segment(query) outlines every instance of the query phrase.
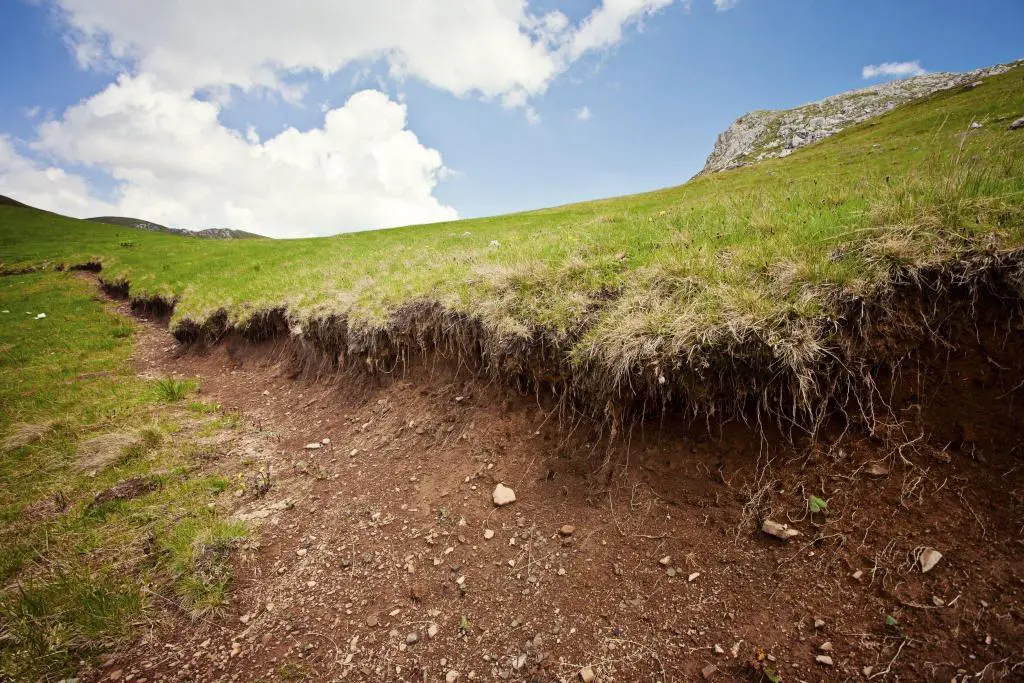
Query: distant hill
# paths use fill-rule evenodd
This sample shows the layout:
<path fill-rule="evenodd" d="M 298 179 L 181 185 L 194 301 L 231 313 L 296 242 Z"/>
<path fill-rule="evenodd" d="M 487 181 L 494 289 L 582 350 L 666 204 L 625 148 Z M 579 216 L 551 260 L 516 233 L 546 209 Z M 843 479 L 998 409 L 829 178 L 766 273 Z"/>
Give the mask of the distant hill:
<path fill-rule="evenodd" d="M 105 216 L 85 219 L 95 222 L 141 229 L 156 232 L 175 234 L 183 236 L 213 239 L 248 239 L 263 238 L 263 236 L 245 231 L 225 228 L 209 228 L 198 231 L 194 231 L 168 227 L 148 221 L 130 217 Z"/>
<path fill-rule="evenodd" d="M 13 206 L 28 208 L 34 208 L 27 205 L 12 198 L 2 195 L 0 195 L 0 205 Z"/>
<path fill-rule="evenodd" d="M 195 237 L 209 239 L 267 239 L 261 235 L 241 230 L 224 228 L 211 228 L 195 231 L 169 227 L 141 219 L 129 217 L 108 216 L 83 219 L 89 221 L 113 225 L 140 229 L 189 237 Z M 0 206 L 11 206 L 35 209 L 47 213 L 59 214 L 34 207 L 4 195 L 0 195 Z"/>

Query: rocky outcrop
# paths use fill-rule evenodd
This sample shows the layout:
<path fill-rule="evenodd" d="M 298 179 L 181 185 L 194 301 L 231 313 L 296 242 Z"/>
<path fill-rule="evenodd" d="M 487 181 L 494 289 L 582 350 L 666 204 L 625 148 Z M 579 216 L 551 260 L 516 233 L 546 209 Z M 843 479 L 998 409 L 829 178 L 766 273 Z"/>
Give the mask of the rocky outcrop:
<path fill-rule="evenodd" d="M 801 147 L 824 139 L 850 126 L 881 115 L 902 104 L 951 88 L 976 84 L 984 78 L 1003 73 L 1020 63 L 993 66 L 965 73 L 934 73 L 886 83 L 829 97 L 817 102 L 787 110 L 755 111 L 739 118 L 717 138 L 715 146 L 700 175 L 734 168 L 770 158 L 784 157 Z"/>

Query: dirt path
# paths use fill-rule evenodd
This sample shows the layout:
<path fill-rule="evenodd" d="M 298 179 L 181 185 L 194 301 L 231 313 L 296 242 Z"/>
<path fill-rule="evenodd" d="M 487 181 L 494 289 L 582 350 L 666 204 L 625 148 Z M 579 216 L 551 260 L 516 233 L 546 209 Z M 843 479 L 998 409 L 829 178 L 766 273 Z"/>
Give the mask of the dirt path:
<path fill-rule="evenodd" d="M 1024 472 L 1016 450 L 1021 422 L 1010 413 L 947 427 L 968 433 L 946 450 L 922 440 L 897 453 L 868 438 L 847 436 L 836 446 L 799 449 L 735 423 L 710 436 L 706 427 L 651 423 L 622 439 L 611 455 L 612 468 L 599 469 L 607 448 L 594 446 L 588 427 L 561 424 L 532 397 L 513 396 L 470 378 L 422 368 L 374 388 L 294 381 L 275 349 L 228 342 L 205 354 L 181 353 L 164 329 L 150 324 L 139 341 L 139 372 L 200 377 L 203 397 L 240 412 L 260 447 L 223 454 L 250 472 L 269 465 L 272 485 L 266 495 L 235 498 L 236 514 L 253 522 L 258 547 L 238 553 L 233 598 L 220 613 L 196 618 L 169 610 L 163 623 L 85 678 L 144 681 L 287 680 L 432 681 L 501 680 L 630 681 L 757 680 L 770 669 L 787 681 L 854 680 L 1024 680 L 1024 543 Z M 757 530 L 765 516 L 802 533 L 785 543 Z M 491 495 L 498 482 L 515 489 L 516 502 L 496 508 Z M 925 547 L 944 555 L 932 571 L 922 574 L 920 560 Z M 811 494 L 827 501 L 827 512 L 807 512 Z M 964 388 L 955 377 L 943 379 L 946 393 Z"/>

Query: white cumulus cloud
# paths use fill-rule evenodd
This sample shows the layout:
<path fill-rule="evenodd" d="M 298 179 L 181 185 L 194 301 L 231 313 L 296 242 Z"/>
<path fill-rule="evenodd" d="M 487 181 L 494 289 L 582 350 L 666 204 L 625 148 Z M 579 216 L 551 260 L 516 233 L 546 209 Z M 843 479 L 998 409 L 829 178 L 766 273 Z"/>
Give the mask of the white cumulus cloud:
<path fill-rule="evenodd" d="M 591 119 L 592 113 L 589 106 L 584 105 L 584 106 L 576 110 L 575 113 L 577 119 L 582 121 L 586 121 Z"/>
<path fill-rule="evenodd" d="M 863 67 L 862 72 L 862 77 L 867 80 L 886 77 L 897 77 L 902 78 L 923 75 L 927 73 L 918 60 L 913 61 L 899 62 L 888 62 L 875 65 L 868 65 Z"/>
<path fill-rule="evenodd" d="M 738 5 L 739 0 L 714 0 L 714 5 L 718 11 L 726 11 L 731 9 Z"/>
<path fill-rule="evenodd" d="M 0 159 L 0 186 L 17 198 L 74 215 L 119 213 L 183 227 L 237 227 L 282 237 L 451 219 L 458 213 L 433 197 L 438 182 L 451 175 L 437 150 L 425 147 L 407 127 L 406 106 L 373 89 L 356 93 L 341 107 L 325 106 L 322 126 L 303 132 L 291 128 L 262 142 L 252 129 L 241 135 L 219 121 L 234 89 L 271 91 L 286 101 L 301 102 L 307 94 L 303 79 L 330 76 L 349 66 L 368 74 L 371 64 L 385 64 L 390 81 L 414 78 L 459 97 L 477 97 L 521 110 L 531 124 L 542 120 L 534 105 L 555 79 L 585 55 L 614 47 L 627 31 L 674 0 L 604 0 L 575 24 L 561 10 L 534 11 L 528 0 L 295 0 L 285 3 L 274 0 L 41 0 L 54 8 L 80 66 L 120 74 L 107 88 L 39 126 L 31 158 L 4 139 Z M 86 177 L 65 171 L 59 164 L 82 164 L 113 179 L 116 188 L 109 202 L 98 200 Z M 720 10 L 737 0 L 713 0 Z M 582 120 L 590 117 L 586 106 L 575 113 Z"/>
<path fill-rule="evenodd" d="M 356 93 L 341 107 L 326 111 L 322 127 L 303 132 L 290 128 L 263 142 L 251 131 L 243 136 L 219 123 L 220 104 L 197 100 L 190 90 L 162 87 L 153 76 L 122 76 L 99 94 L 69 109 L 61 119 L 43 124 L 32 147 L 38 153 L 67 162 L 94 167 L 111 175 L 118 184 L 112 211 L 170 225 L 193 228 L 234 227 L 280 237 L 326 234 L 365 228 L 455 219 L 458 212 L 436 200 L 432 193 L 444 169 L 440 153 L 424 146 L 406 126 L 406 106 L 390 100 L 385 94 L 370 89 Z"/>
<path fill-rule="evenodd" d="M 94 216 L 107 214 L 113 209 L 111 205 L 91 196 L 88 182 L 84 177 L 67 172 L 59 167 L 41 164 L 18 152 L 8 136 L 0 135 L 0 195 L 5 195 L 27 204 L 66 214 L 81 216 Z"/>
<path fill-rule="evenodd" d="M 560 10 L 539 15 L 530 12 L 526 0 L 376 0 L 372 2 L 349 0 L 164 0 L 157 3 L 132 0 L 53 0 L 69 30 L 69 39 L 82 66 L 107 68 L 113 63 L 131 64 L 175 87 L 202 88 L 227 85 L 247 89 L 265 86 L 295 97 L 280 76 L 306 71 L 328 75 L 359 61 L 384 60 L 393 78 L 414 77 L 460 96 L 476 93 L 489 98 L 520 92 L 533 96 L 544 92 L 551 80 L 587 51 L 605 48 L 621 40 L 622 27 L 673 2 L 669 0 L 605 0 L 575 28 Z"/>

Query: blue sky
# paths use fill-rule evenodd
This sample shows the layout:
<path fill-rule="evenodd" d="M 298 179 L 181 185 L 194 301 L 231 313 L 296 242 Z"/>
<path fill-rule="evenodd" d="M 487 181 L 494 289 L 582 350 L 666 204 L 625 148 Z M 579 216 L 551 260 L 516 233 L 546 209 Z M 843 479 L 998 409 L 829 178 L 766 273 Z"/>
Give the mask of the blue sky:
<path fill-rule="evenodd" d="M 0 193 L 73 215 L 119 212 L 190 228 L 225 226 L 295 236 L 507 212 L 678 185 L 699 170 L 718 133 L 747 110 L 792 106 L 883 80 L 862 78 L 865 65 L 914 62 L 927 71 L 961 71 L 1024 57 L 1024 4 L 1018 0 L 730 0 L 535 0 L 436 0 L 441 10 L 402 21 L 343 2 L 295 1 L 290 19 L 282 19 L 270 0 L 169 0 L 140 13 L 132 0 L 4 0 L 0 13 Z M 206 38 L 189 24 L 194 16 L 204 16 Z M 244 7 L 251 23 L 240 27 L 233 13 Z"/>

